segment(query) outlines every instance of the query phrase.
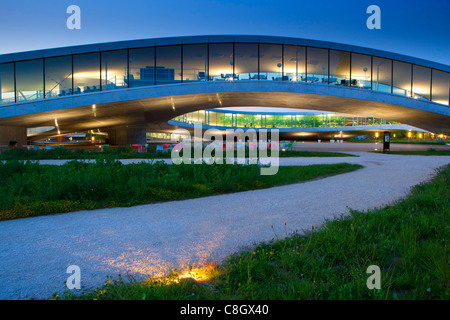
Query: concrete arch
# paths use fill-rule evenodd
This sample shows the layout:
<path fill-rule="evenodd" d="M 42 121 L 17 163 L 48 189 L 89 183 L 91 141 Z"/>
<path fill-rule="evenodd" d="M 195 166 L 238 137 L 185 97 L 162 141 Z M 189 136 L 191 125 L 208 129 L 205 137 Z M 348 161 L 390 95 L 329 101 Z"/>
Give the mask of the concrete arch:
<path fill-rule="evenodd" d="M 124 89 L 115 91 L 109 91 L 13 104 L 0 108 L 0 125 L 7 125 L 32 127 L 54 125 L 56 118 L 62 128 L 64 124 L 73 129 L 79 122 L 81 128 L 100 127 L 116 124 L 138 124 L 147 123 L 152 124 L 165 123 L 175 116 L 192 111 L 210 108 L 238 106 L 259 106 L 293 108 L 352 113 L 360 115 L 374 116 L 407 124 L 435 132 L 448 132 L 450 125 L 450 107 L 432 102 L 355 88 L 306 83 L 249 81 L 189 83 Z M 85 123 L 91 123 L 87 127 Z"/>

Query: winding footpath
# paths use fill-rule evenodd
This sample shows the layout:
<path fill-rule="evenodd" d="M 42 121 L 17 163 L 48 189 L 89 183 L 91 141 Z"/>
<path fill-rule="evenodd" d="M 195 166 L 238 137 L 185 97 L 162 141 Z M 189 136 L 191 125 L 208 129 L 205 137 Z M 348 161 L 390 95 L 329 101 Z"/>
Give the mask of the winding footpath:
<path fill-rule="evenodd" d="M 288 233 L 310 229 L 312 225 L 318 226 L 325 220 L 348 213 L 348 208 L 363 210 L 387 205 L 405 196 L 414 185 L 429 180 L 435 173 L 435 169 L 450 163 L 450 156 L 408 156 L 353 152 L 361 157 L 331 158 L 280 158 L 280 165 L 302 165 L 346 162 L 362 164 L 364 168 L 352 172 L 317 180 L 260 190 L 125 208 L 118 208 L 84 211 L 0 222 L 0 299 L 47 299 L 55 292 L 63 292 L 68 275 L 65 271 L 69 265 L 80 266 L 82 290 L 91 290 L 102 285 L 108 276 L 131 275 L 135 277 L 164 274 L 171 268 L 181 268 L 189 264 L 212 260 L 220 262 L 228 255 L 254 243 L 274 239 L 275 233 L 280 237 L 285 235 L 285 220 Z M 126 159 L 125 163 L 134 162 Z M 49 161 L 41 163 L 57 163 Z"/>

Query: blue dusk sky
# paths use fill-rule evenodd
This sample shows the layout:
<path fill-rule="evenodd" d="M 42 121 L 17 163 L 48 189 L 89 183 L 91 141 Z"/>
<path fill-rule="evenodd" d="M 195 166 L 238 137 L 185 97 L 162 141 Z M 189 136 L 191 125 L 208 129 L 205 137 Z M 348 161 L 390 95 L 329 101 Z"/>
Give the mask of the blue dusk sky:
<path fill-rule="evenodd" d="M 450 65 L 450 0 L 347 0 L 335 1 L 315 0 L 311 1 L 255 0 L 228 1 L 222 0 L 125 0 L 2 0 L 0 7 L 0 54 L 49 48 L 125 40 L 177 36 L 225 34 L 237 34 L 283 36 L 330 41 L 384 50 L 416 57 Z M 69 16 L 66 12 L 68 5 L 78 5 L 81 10 L 81 30 L 69 30 L 66 26 L 66 21 Z M 365 23 L 370 15 L 366 13 L 368 5 L 378 5 L 381 10 L 381 29 L 369 30 Z"/>

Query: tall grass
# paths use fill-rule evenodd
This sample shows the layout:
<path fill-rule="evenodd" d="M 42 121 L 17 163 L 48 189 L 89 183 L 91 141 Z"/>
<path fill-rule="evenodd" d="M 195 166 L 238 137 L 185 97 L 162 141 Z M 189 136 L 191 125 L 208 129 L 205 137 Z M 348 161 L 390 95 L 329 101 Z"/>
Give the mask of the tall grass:
<path fill-rule="evenodd" d="M 110 157 L 103 157 L 92 163 L 80 161 L 70 161 L 61 166 L 41 165 L 31 161 L 10 161 L 0 162 L 0 220 L 87 209 L 122 206 L 131 206 L 139 204 L 186 199 L 225 193 L 250 190 L 303 181 L 314 178 L 351 171 L 361 167 L 357 165 L 341 164 L 301 167 L 281 167 L 275 176 L 261 176 L 260 171 L 261 167 L 257 165 L 184 164 L 178 165 L 169 165 L 161 161 L 150 163 L 124 164 Z"/>
<path fill-rule="evenodd" d="M 38 150 L 17 148 L 4 150 L 0 155 L 0 160 L 44 160 L 63 159 L 67 160 L 86 159 L 100 159 L 107 157 L 118 159 L 167 159 L 171 158 L 171 152 L 168 148 L 164 152 L 156 151 L 156 146 L 150 146 L 147 152 L 138 152 L 129 147 L 104 148 L 103 152 L 98 149 L 94 149 L 88 150 L 83 148 L 67 149 L 59 147 L 48 150 Z M 299 151 L 291 150 L 279 151 L 279 157 L 342 157 L 355 156 L 350 154 L 334 152 L 321 152 Z M 245 147 L 245 157 L 249 158 L 249 148 Z M 234 156 L 237 158 L 238 152 L 234 150 Z M 194 149 L 192 146 L 191 155 L 194 156 Z M 226 157 L 226 151 L 223 149 L 223 156 Z M 268 151 L 266 155 L 270 156 L 272 152 Z M 182 150 L 180 156 L 184 155 Z"/>

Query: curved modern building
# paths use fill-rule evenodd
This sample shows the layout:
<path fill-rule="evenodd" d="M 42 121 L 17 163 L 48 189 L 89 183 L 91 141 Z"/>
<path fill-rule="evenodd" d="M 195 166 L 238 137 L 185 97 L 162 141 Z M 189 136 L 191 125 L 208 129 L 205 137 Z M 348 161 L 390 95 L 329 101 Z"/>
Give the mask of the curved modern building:
<path fill-rule="evenodd" d="M 145 143 L 147 131 L 163 132 L 173 128 L 169 121 L 190 112 L 227 107 L 273 107 L 305 109 L 375 118 L 408 125 L 438 134 L 450 134 L 450 66 L 384 51 L 329 42 L 292 38 L 264 36 L 220 35 L 165 38 L 114 42 L 0 55 L 0 146 L 16 141 L 25 145 L 29 128 L 54 127 L 48 134 L 93 130 L 107 132 L 111 144 Z"/>

